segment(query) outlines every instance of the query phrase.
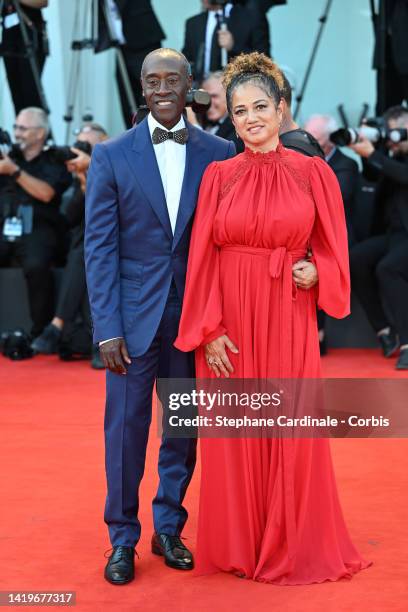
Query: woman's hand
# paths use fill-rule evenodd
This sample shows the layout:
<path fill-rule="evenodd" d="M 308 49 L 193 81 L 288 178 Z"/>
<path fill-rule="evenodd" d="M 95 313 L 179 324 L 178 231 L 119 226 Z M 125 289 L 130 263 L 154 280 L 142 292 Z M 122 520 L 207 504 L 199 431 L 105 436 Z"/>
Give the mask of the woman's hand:
<path fill-rule="evenodd" d="M 230 373 L 235 372 L 226 352 L 226 347 L 230 349 L 234 353 L 240 352 L 226 334 L 211 342 L 205 345 L 205 357 L 210 371 L 214 372 L 217 377 L 220 377 L 221 373 L 228 378 Z"/>
<path fill-rule="evenodd" d="M 310 261 L 304 260 L 300 260 L 292 266 L 293 279 L 298 288 L 305 289 L 309 289 L 316 285 L 318 281 L 318 273 L 316 268 L 314 264 Z"/>

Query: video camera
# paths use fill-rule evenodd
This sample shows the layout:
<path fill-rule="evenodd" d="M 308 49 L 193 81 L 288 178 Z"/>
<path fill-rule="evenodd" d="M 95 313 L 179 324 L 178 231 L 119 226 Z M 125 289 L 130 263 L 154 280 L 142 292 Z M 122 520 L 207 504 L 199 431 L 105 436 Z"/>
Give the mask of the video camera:
<path fill-rule="evenodd" d="M 396 143 L 408 140 L 408 130 L 404 128 L 389 129 L 386 124 L 383 118 L 372 118 L 366 120 L 365 124 L 357 128 L 341 128 L 330 134 L 329 138 L 332 143 L 339 146 L 346 146 L 358 143 L 361 138 L 366 138 L 373 143 L 377 143 L 389 141 Z"/>

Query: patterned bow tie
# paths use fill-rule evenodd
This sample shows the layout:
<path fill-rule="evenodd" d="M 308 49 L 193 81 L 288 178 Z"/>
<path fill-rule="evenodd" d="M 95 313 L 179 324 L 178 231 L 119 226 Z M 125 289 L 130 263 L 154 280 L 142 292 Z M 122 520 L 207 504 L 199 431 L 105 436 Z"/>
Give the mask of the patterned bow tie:
<path fill-rule="evenodd" d="M 164 142 L 167 140 L 174 140 L 177 144 L 185 145 L 188 140 L 188 132 L 187 128 L 183 128 L 179 130 L 173 132 L 169 131 L 156 127 L 153 132 L 152 136 L 152 140 L 153 144 L 159 144 Z"/>

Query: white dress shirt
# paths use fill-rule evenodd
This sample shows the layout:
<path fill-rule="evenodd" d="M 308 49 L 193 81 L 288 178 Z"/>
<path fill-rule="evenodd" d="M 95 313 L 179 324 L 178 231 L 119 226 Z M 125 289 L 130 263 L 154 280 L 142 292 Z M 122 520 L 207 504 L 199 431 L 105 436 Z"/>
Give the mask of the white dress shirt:
<path fill-rule="evenodd" d="M 186 161 L 186 146 L 178 144 L 173 140 L 167 140 L 164 142 L 153 146 L 157 161 L 164 191 L 172 230 L 174 235 L 179 206 Z M 155 120 L 150 112 L 147 120 L 151 137 L 156 126 L 164 130 L 173 132 L 185 128 L 185 122 L 182 116 L 176 126 L 169 130 Z"/>
<path fill-rule="evenodd" d="M 186 161 L 186 146 L 178 144 L 173 140 L 166 140 L 166 141 L 153 146 L 157 161 L 162 182 L 167 205 L 172 231 L 174 236 L 179 206 Z M 176 126 L 169 130 L 155 120 L 150 112 L 147 119 L 149 130 L 151 137 L 155 128 L 158 127 L 167 131 L 176 131 L 186 127 L 185 122 L 182 116 Z M 106 342 L 117 338 L 113 338 L 99 342 L 99 347 Z"/>
<path fill-rule="evenodd" d="M 211 58 L 212 43 L 214 32 L 217 26 L 217 14 L 222 18 L 222 10 L 214 11 L 209 9 L 207 19 L 205 39 L 204 69 L 204 77 L 207 77 L 210 72 Z M 232 3 L 228 3 L 225 7 L 225 17 L 228 18 L 233 7 Z"/>

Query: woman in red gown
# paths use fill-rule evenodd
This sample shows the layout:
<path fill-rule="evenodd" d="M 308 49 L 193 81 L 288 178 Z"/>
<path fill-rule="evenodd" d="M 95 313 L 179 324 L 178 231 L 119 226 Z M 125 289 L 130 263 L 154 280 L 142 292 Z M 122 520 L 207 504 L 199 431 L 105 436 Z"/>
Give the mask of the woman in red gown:
<path fill-rule="evenodd" d="M 229 110 L 238 134 L 246 145 L 245 152 L 232 159 L 210 164 L 203 178 L 192 237 L 182 317 L 176 347 L 185 351 L 196 349 L 197 378 L 226 375 L 238 378 L 315 378 L 320 376 L 320 361 L 315 302 L 330 315 L 341 319 L 349 313 L 349 276 L 346 228 L 340 192 L 336 178 L 325 162 L 283 148 L 278 137 L 282 111 L 280 99 L 281 73 L 272 60 L 258 53 L 237 57 L 226 69 L 224 79 Z M 226 571 L 254 580 L 284 585 L 306 584 L 349 577 L 367 565 L 352 544 L 345 525 L 337 493 L 328 440 L 265 438 L 216 439 L 202 438 L 201 442 L 202 474 L 196 557 L 197 572 L 201 574 Z M 307 261 L 307 248 L 313 251 L 313 261 Z"/>

